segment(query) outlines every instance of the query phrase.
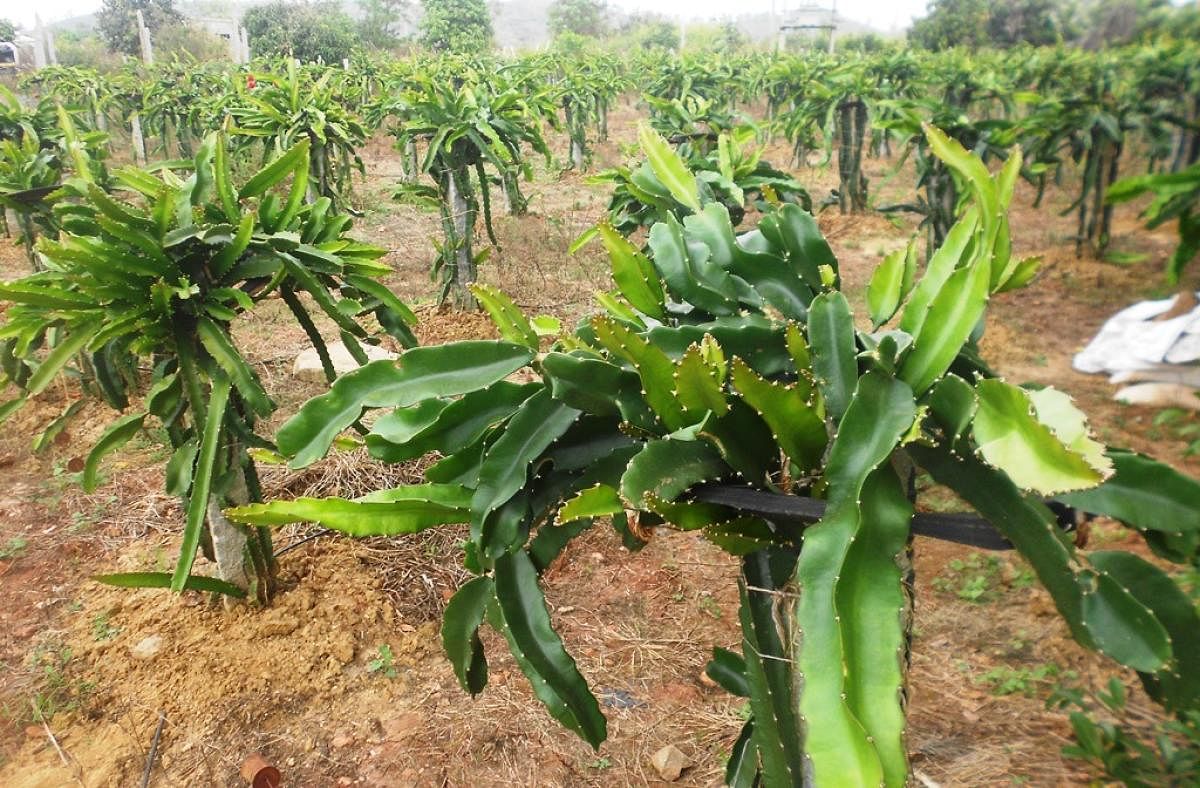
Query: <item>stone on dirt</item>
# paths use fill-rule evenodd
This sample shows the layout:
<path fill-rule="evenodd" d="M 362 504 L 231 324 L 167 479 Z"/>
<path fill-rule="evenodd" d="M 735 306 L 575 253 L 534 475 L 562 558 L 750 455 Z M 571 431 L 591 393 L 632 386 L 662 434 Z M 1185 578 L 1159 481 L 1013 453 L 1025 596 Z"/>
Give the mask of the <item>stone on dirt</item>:
<path fill-rule="evenodd" d="M 162 649 L 163 645 L 163 638 L 159 635 L 151 635 L 144 638 L 132 647 L 130 651 L 131 655 L 134 659 L 147 660 L 154 658 Z"/>
<path fill-rule="evenodd" d="M 314 347 L 309 347 L 300 353 L 296 358 L 293 365 L 293 376 L 305 380 L 322 383 L 326 380 L 319 356 Z M 335 371 L 339 376 L 347 372 L 355 370 L 360 366 L 342 342 L 327 345 L 329 356 Z M 399 358 L 399 355 L 383 348 L 364 344 L 363 349 L 369 361 L 388 359 L 393 360 Z"/>
<path fill-rule="evenodd" d="M 684 769 L 688 768 L 691 764 L 688 758 L 674 745 L 667 745 L 655 753 L 651 759 L 651 764 L 662 779 L 670 783 L 679 779 Z"/>

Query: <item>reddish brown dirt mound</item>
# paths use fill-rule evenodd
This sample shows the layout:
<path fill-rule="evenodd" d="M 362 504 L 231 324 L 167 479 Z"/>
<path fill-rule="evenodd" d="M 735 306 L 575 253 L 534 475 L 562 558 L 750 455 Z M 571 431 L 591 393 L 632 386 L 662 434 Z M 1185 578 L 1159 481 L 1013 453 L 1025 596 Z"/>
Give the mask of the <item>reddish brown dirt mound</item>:
<path fill-rule="evenodd" d="M 168 779 L 159 785 L 235 785 L 241 758 L 256 750 L 309 753 L 302 763 L 281 763 L 290 784 L 320 784 L 322 775 L 335 772 L 352 731 L 330 730 L 330 709 L 350 694 L 357 700 L 353 715 L 337 715 L 346 724 L 366 723 L 375 699 L 374 717 L 393 715 L 415 699 L 408 691 L 413 676 L 421 677 L 436 647 L 436 626 L 399 625 L 374 573 L 358 558 L 353 545 L 332 543 L 284 557 L 282 575 L 285 588 L 269 611 L 209 609 L 201 596 L 92 587 L 63 637 L 73 657 L 66 670 L 91 686 L 79 711 L 54 716 L 52 731 L 67 760 L 66 766 L 40 725 L 31 727 L 26 744 L 0 776 L 0 785 L 15 786 L 69 785 L 79 777 L 88 786 L 128 786 L 142 769 L 160 712 L 166 719 L 157 761 Z M 371 672 L 370 665 L 386 642 L 393 656 L 387 665 Z M 363 693 L 375 685 L 387 691 Z"/>

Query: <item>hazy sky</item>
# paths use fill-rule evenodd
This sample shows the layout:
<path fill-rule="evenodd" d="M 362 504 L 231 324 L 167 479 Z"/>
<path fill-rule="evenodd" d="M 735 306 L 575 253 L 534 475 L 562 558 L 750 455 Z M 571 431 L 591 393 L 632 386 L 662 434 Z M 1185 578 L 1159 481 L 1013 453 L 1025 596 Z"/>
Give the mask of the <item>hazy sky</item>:
<path fill-rule="evenodd" d="M 703 18 L 729 16 L 732 8 L 741 13 L 767 12 L 776 6 L 779 10 L 800 5 L 800 0 L 753 0 L 731 3 L 727 0 L 660 0 L 656 2 L 633 0 L 609 0 L 610 3 L 629 11 L 656 12 L 672 16 L 685 16 L 689 18 Z M 838 12 L 844 16 L 870 24 L 881 30 L 906 26 L 912 18 L 924 12 L 928 0 L 837 0 Z M 20 24 L 33 26 L 35 13 L 40 14 L 43 21 L 50 22 L 94 11 L 100 7 L 102 0 L 0 0 L 0 17 L 12 18 Z M 819 0 L 819 5 L 829 5 L 832 0 Z"/>
<path fill-rule="evenodd" d="M 765 12 L 775 8 L 777 12 L 803 5 L 816 5 L 828 8 L 835 0 L 818 0 L 808 3 L 796 0 L 744 0 L 732 3 L 727 0 L 661 0 L 657 2 L 639 2 L 635 0 L 609 0 L 609 3 L 630 11 L 656 12 L 672 16 L 686 16 L 692 18 L 706 18 Z M 878 29 L 885 31 L 895 27 L 906 27 L 914 17 L 923 15 L 929 0 L 836 0 L 837 12 L 841 15 L 873 26 Z"/>

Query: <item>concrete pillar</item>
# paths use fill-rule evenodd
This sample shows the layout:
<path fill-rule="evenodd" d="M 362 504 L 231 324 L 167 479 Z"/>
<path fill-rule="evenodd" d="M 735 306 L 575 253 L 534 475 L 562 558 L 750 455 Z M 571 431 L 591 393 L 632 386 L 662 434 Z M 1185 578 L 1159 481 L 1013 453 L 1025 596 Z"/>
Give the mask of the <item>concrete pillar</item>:
<path fill-rule="evenodd" d="M 49 64 L 54 65 L 58 64 L 57 56 L 53 31 L 48 28 L 44 28 L 44 37 L 46 49 L 47 60 Z"/>
<path fill-rule="evenodd" d="M 144 139 L 139 113 L 135 111 L 130 115 L 131 139 L 132 150 L 136 164 L 141 165 L 145 163 L 146 159 L 146 155 Z"/>
<path fill-rule="evenodd" d="M 831 11 L 828 50 L 832 54 L 835 50 L 835 41 L 837 29 L 837 0 L 833 0 Z"/>
<path fill-rule="evenodd" d="M 35 14 L 35 20 L 34 45 L 33 47 L 35 68 L 40 69 L 46 67 L 49 63 L 46 52 L 46 39 L 44 27 L 40 19 L 40 15 Z"/>
<path fill-rule="evenodd" d="M 153 56 L 150 32 L 145 24 L 143 14 L 140 9 L 135 12 L 142 58 L 145 64 L 153 64 Z"/>

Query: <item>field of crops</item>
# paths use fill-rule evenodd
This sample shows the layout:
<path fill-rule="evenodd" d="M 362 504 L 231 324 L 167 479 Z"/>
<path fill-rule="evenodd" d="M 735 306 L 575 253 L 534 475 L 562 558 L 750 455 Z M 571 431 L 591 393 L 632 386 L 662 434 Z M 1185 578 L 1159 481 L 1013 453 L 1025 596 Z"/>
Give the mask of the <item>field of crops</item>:
<path fill-rule="evenodd" d="M 10 238 L 0 256 L 0 786 L 244 785 L 268 762 L 288 785 L 905 785 L 1070 784 L 1101 777 L 1141 784 L 1191 784 L 1200 773 L 1200 493 L 1196 410 L 1117 405 L 1107 381 L 1073 372 L 1070 360 L 1111 314 L 1137 300 L 1195 290 L 1200 224 L 1200 46 L 1169 42 L 1121 49 L 708 55 L 365 58 L 337 67 L 290 62 L 43 69 L 0 91 L 0 197 Z M 931 513 L 975 511 L 1017 548 L 1005 552 L 913 534 Z"/>

